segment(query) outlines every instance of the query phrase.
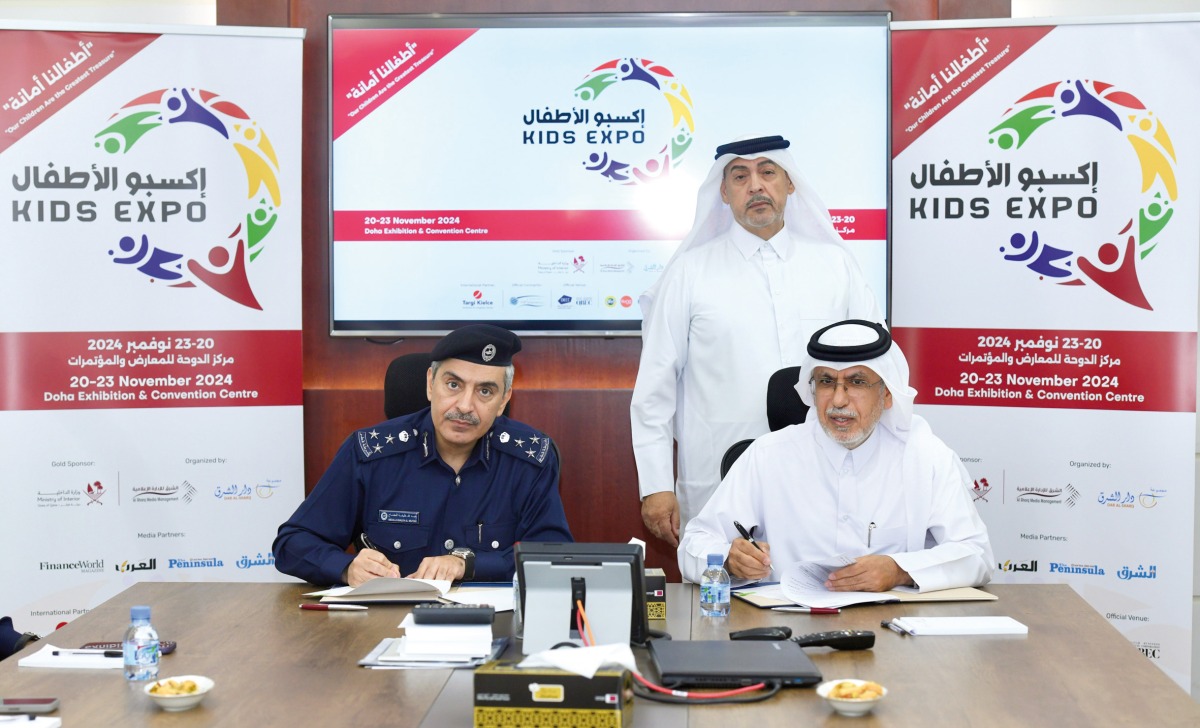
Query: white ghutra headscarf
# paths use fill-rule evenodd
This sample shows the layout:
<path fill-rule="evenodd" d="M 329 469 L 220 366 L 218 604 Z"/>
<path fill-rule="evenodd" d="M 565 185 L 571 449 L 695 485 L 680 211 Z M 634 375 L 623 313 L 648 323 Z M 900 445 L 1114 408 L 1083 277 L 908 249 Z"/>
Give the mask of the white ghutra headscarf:
<path fill-rule="evenodd" d="M 791 142 L 778 136 L 744 138 L 717 147 L 714 164 L 699 189 L 693 226 L 676 250 L 659 278 L 639 299 L 644 319 L 648 318 L 661 281 L 666 271 L 685 252 L 708 243 L 729 229 L 735 220 L 729 206 L 721 198 L 721 188 L 725 170 L 729 163 L 738 158 L 751 159 L 768 158 L 787 172 L 794 189 L 785 202 L 784 213 L 785 229 L 796 238 L 845 244 L 832 225 L 827 208 L 811 185 L 801 173 L 795 160 L 787 149 Z"/>

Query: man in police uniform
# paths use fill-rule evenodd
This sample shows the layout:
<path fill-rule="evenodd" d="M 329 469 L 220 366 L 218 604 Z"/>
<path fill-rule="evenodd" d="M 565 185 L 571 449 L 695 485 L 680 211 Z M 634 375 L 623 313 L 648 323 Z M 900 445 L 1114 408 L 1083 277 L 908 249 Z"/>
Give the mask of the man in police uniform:
<path fill-rule="evenodd" d="M 500 416 L 511 395 L 512 356 L 521 349 L 520 339 L 510 331 L 490 325 L 470 325 L 447 334 L 433 349 L 426 390 L 432 407 L 354 433 L 339 450 L 332 464 L 291 518 L 281 526 L 273 547 L 278 570 L 317 584 L 345 583 L 354 586 L 380 576 L 459 580 L 510 580 L 514 572 L 513 545 L 519 541 L 572 541 L 558 491 L 559 465 L 548 437 L 522 423 Z M 345 551 L 352 542 L 359 547 L 355 556 Z"/>

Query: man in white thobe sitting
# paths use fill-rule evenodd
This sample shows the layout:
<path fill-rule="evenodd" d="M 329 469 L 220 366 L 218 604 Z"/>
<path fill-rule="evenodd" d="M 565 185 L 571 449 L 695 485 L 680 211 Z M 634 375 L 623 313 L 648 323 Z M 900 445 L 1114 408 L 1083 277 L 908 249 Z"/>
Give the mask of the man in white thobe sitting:
<path fill-rule="evenodd" d="M 683 577 L 698 582 L 709 553 L 726 554 L 725 567 L 736 580 L 777 580 L 796 562 L 854 561 L 830 574 L 824 586 L 835 591 L 886 591 L 898 586 L 914 586 L 922 592 L 988 583 L 994 561 L 985 525 L 977 513 L 970 491 L 971 478 L 957 456 L 912 409 L 916 391 L 908 385 L 909 372 L 906 359 L 883 325 L 854 319 L 826 327 L 811 337 L 797 387 L 803 401 L 812 408 L 805 423 L 761 436 L 742 454 L 698 516 L 687 525 L 678 554 Z M 754 543 L 741 536 L 736 521 L 753 537 Z"/>

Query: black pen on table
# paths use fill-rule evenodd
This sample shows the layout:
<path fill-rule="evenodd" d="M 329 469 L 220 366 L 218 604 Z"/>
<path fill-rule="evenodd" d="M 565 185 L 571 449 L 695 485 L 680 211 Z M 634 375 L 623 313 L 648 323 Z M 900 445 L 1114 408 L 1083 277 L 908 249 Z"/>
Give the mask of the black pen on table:
<path fill-rule="evenodd" d="M 902 636 L 908 636 L 909 634 L 907 631 L 892 622 L 888 621 L 881 621 L 881 626 L 885 627 L 893 631 Z"/>
<path fill-rule="evenodd" d="M 756 526 L 747 531 L 739 522 L 735 520 L 734 525 L 737 530 L 745 540 L 746 540 L 758 550 L 763 551 L 757 543 L 753 537 L 752 533 Z"/>
<path fill-rule="evenodd" d="M 52 655 L 56 656 L 77 655 L 87 655 L 107 657 L 123 657 L 123 650 L 84 650 L 58 650 L 52 651 Z"/>

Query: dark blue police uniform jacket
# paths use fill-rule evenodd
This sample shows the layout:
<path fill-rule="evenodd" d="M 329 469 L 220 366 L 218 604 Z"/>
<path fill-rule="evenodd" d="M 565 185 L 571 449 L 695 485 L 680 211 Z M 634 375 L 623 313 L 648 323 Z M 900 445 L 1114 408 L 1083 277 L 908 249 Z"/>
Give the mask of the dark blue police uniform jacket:
<path fill-rule="evenodd" d="M 437 454 L 430 408 L 357 431 L 342 445 L 327 471 L 290 519 L 281 526 L 273 546 L 276 566 L 282 572 L 319 585 L 339 583 L 354 556 L 344 551 L 364 530 L 371 543 L 398 567 L 402 576 L 414 573 L 424 557 L 445 555 L 458 546 L 475 551 L 475 581 L 511 580 L 514 571 L 513 546 L 517 541 L 572 541 L 558 489 L 559 463 L 548 437 L 522 423 L 500 416 L 477 445 L 457 475 Z"/>

